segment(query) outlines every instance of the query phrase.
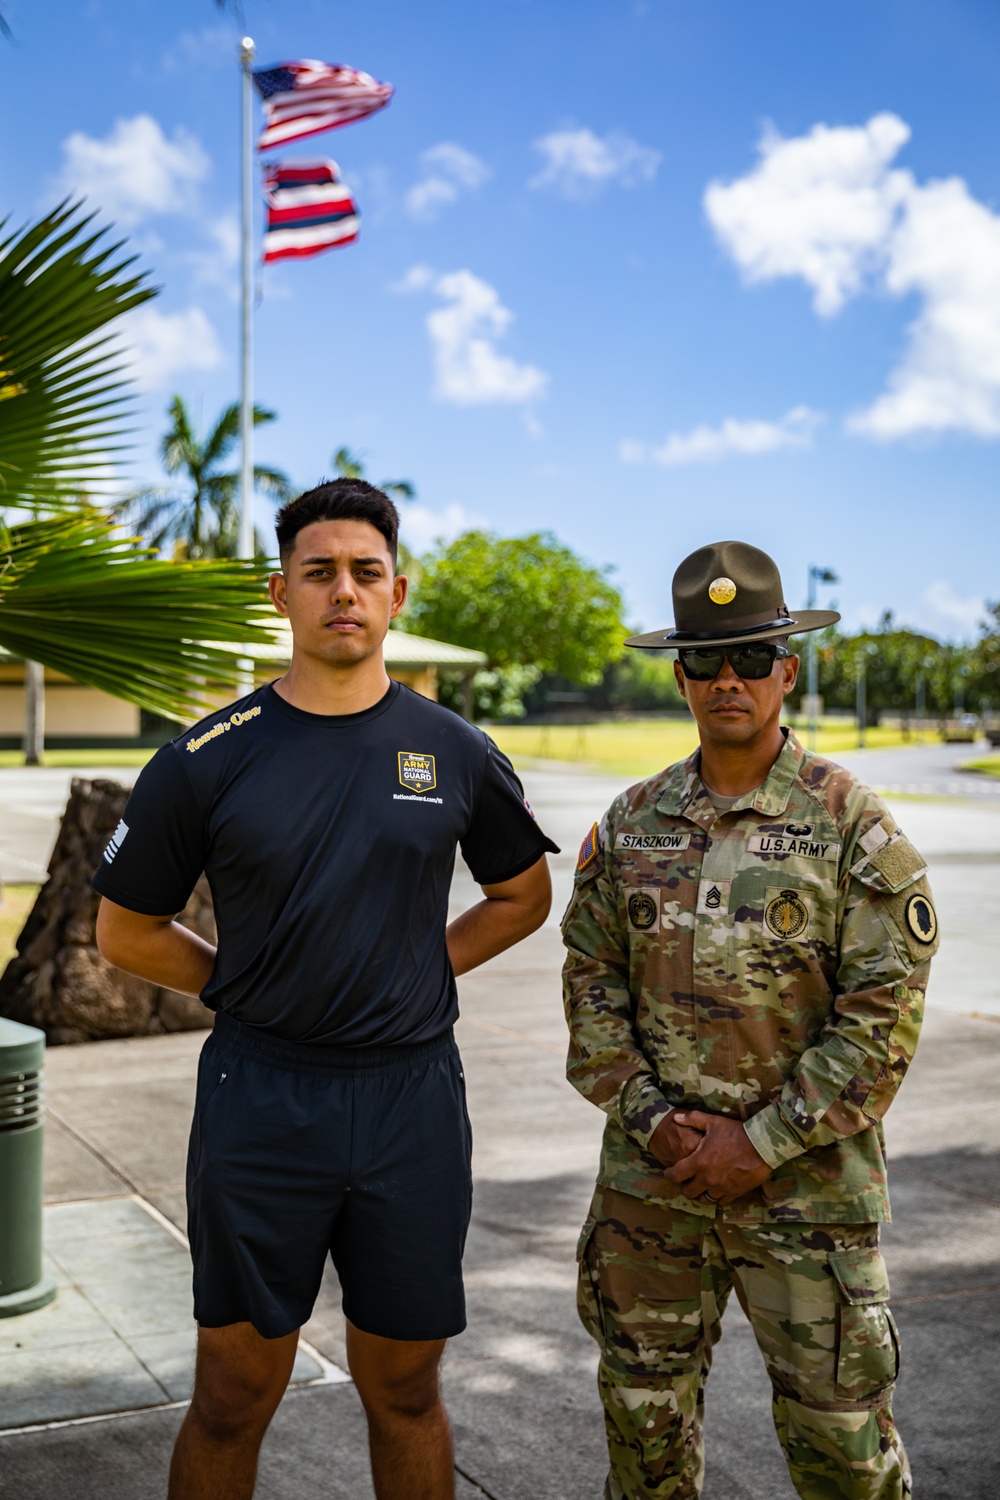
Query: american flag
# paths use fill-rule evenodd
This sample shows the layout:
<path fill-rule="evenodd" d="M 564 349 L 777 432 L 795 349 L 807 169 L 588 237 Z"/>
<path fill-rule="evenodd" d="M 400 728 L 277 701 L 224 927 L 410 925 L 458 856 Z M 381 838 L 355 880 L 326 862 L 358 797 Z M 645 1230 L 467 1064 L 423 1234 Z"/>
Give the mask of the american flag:
<path fill-rule="evenodd" d="M 265 125 L 258 143 L 258 149 L 266 149 L 365 118 L 388 104 L 394 91 L 392 84 L 380 83 L 364 72 L 347 67 L 309 60 L 284 63 L 273 69 L 254 71 L 254 82 L 263 102 Z"/>
<path fill-rule="evenodd" d="M 339 179 L 339 169 L 332 160 L 319 160 L 288 165 L 273 164 L 267 168 L 264 185 L 267 208 L 267 219 L 263 241 L 263 260 L 265 264 L 288 258 L 300 258 L 356 241 L 360 217 L 350 191 Z"/>

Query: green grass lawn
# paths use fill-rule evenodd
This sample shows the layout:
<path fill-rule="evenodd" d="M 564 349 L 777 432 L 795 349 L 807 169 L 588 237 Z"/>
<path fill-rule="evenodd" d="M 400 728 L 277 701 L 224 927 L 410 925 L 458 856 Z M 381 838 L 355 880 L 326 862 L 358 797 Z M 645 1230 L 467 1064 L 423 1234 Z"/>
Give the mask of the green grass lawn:
<path fill-rule="evenodd" d="M 553 759 L 638 778 L 645 777 L 691 753 L 698 741 L 694 720 L 653 719 L 582 725 L 490 725 L 488 731 L 505 753 L 515 760 Z M 851 721 L 828 721 L 817 731 L 817 752 L 831 754 L 857 747 L 857 733 Z M 876 728 L 866 731 L 867 748 L 887 748 L 915 742 L 915 737 L 905 741 L 899 730 Z M 922 742 L 937 743 L 937 736 L 929 732 L 919 737 Z M 798 732 L 805 743 L 805 729 Z"/>
<path fill-rule="evenodd" d="M 10 958 L 14 956 L 16 940 L 35 901 L 39 888 L 37 884 L 6 884 L 0 894 L 0 974 L 4 970 Z"/>
<path fill-rule="evenodd" d="M 44 755 L 44 765 L 51 767 L 75 768 L 98 767 L 142 767 L 155 753 L 155 747 L 149 748 L 117 747 L 113 748 L 79 749 L 59 749 L 47 750 Z M 0 750 L 0 768 L 24 767 L 24 756 L 22 750 Z"/>
<path fill-rule="evenodd" d="M 1000 778 L 1000 754 L 993 754 L 982 758 L 963 763 L 961 769 L 967 771 L 974 771 Z"/>

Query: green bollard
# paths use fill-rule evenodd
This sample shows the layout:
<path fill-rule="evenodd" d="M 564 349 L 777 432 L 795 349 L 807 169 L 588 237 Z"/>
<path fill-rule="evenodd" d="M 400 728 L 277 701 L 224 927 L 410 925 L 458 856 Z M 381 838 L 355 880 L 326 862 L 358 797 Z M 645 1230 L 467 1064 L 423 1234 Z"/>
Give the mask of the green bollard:
<path fill-rule="evenodd" d="M 56 1298 L 56 1282 L 42 1268 L 43 1146 L 43 1082 L 45 1035 L 37 1029 L 0 1017 L 0 1319 L 38 1309 Z"/>

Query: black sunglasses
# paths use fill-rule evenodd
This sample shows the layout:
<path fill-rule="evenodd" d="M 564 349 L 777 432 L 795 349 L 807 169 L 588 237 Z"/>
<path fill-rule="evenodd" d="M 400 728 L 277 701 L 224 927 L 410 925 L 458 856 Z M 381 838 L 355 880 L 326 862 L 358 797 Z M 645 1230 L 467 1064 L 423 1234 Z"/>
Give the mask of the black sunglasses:
<path fill-rule="evenodd" d="M 724 661 L 728 659 L 735 673 L 743 680 L 759 680 L 769 677 L 775 660 L 788 657 L 791 653 L 786 646 L 771 643 L 763 643 L 739 647 L 727 647 L 723 649 L 695 648 L 679 650 L 678 654 L 684 674 L 690 680 L 709 681 L 714 679 L 722 669 Z"/>

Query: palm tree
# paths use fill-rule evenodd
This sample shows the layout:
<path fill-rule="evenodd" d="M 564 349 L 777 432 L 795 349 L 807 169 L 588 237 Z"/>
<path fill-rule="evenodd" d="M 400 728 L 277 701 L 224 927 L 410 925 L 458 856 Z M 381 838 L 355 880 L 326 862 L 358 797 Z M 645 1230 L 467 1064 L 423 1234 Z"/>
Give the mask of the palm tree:
<path fill-rule="evenodd" d="M 167 409 L 171 424 L 159 445 L 164 468 L 170 475 L 183 475 L 188 485 L 183 491 L 162 486 L 146 486 L 127 495 L 112 508 L 113 516 L 149 539 L 150 545 L 159 551 L 173 542 L 175 558 L 236 557 L 239 537 L 239 472 L 222 468 L 240 436 L 240 406 L 236 403 L 227 406 L 204 439 L 199 439 L 182 396 L 174 394 Z M 284 472 L 262 465 L 254 466 L 255 486 L 279 503 L 291 497 L 291 486 Z M 254 427 L 274 421 L 277 414 L 259 405 L 253 408 Z M 255 530 L 255 550 L 258 557 L 266 557 L 269 549 Z"/>
<path fill-rule="evenodd" d="M 346 447 L 341 447 L 335 453 L 332 460 L 339 477 L 365 479 L 364 462 Z M 409 480 L 385 480 L 376 487 L 391 497 L 411 501 L 416 496 L 416 486 Z"/>
<path fill-rule="evenodd" d="M 0 504 L 10 514 L 0 525 L 0 647 L 170 717 L 185 718 L 209 708 L 212 695 L 234 689 L 240 681 L 241 649 L 269 639 L 271 614 L 264 592 L 265 569 L 252 562 L 213 560 L 175 564 L 158 559 L 134 539 L 123 539 L 113 520 L 80 497 L 99 493 L 120 453 L 132 390 L 110 327 L 120 315 L 156 295 L 143 275 L 130 272 L 135 257 L 118 257 L 123 243 L 108 244 L 78 203 L 65 202 L 38 221 L 4 237 L 6 220 L 0 228 Z"/>

